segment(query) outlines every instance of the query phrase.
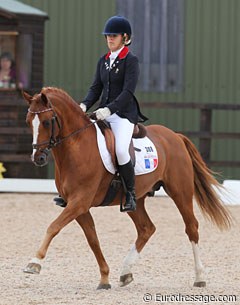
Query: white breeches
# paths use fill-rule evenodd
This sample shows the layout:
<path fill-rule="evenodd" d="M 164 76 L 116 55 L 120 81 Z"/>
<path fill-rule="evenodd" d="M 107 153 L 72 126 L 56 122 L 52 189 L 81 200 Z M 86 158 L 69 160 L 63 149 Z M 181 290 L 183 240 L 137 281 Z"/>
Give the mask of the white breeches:
<path fill-rule="evenodd" d="M 128 120 L 129 119 L 119 117 L 117 114 L 113 114 L 107 118 L 106 121 L 110 122 L 111 128 L 115 137 L 115 146 L 116 154 L 118 162 L 119 165 L 123 165 L 129 162 L 130 161 L 129 148 L 130 142 L 132 137 L 134 126 L 135 125 Z"/>

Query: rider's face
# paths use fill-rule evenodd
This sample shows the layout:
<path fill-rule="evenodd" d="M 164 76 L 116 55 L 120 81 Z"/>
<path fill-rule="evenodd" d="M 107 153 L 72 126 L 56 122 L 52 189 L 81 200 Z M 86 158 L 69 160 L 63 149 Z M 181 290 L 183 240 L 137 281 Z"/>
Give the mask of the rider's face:
<path fill-rule="evenodd" d="M 106 35 L 107 43 L 109 49 L 113 52 L 119 50 L 123 45 L 123 38 L 121 34 L 112 34 L 110 35 Z"/>

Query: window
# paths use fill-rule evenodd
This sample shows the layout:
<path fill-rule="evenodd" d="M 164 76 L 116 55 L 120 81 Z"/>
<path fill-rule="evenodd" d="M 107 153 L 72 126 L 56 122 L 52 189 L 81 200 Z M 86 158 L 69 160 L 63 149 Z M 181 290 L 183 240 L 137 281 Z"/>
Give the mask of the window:
<path fill-rule="evenodd" d="M 17 32 L 0 32 L 0 89 L 3 89 L 16 88 L 16 38 L 18 34 Z"/>
<path fill-rule="evenodd" d="M 27 88 L 30 86 L 31 74 L 32 50 L 32 35 L 20 34 L 17 32 L 0 31 L 0 90 L 7 90 L 19 88 Z"/>
<path fill-rule="evenodd" d="M 131 46 L 132 51 L 137 55 L 139 59 L 141 72 L 138 89 L 142 91 L 171 92 L 178 91 L 182 88 L 183 70 L 183 16 L 184 0 L 117 0 L 117 14 L 122 15 L 129 19 L 132 26 L 133 38 L 133 43 Z"/>
<path fill-rule="evenodd" d="M 22 34 L 18 36 L 17 55 L 18 53 L 17 70 L 18 82 L 20 83 L 22 87 L 27 88 L 31 87 L 31 81 L 30 83 L 31 78 L 32 64 L 32 35 L 30 34 Z"/>

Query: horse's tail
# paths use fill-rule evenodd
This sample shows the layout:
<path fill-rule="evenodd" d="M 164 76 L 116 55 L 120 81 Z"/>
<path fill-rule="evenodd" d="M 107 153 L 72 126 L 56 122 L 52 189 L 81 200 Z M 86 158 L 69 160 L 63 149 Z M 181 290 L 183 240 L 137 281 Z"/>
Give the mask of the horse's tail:
<path fill-rule="evenodd" d="M 222 185 L 214 178 L 213 173 L 207 166 L 195 146 L 188 138 L 181 134 L 179 134 L 184 143 L 189 154 L 192 160 L 193 167 L 194 173 L 194 192 L 195 198 L 204 216 L 208 218 L 221 229 L 229 229 L 231 225 L 231 216 L 224 206 L 216 192 L 213 188 L 222 188 Z"/>

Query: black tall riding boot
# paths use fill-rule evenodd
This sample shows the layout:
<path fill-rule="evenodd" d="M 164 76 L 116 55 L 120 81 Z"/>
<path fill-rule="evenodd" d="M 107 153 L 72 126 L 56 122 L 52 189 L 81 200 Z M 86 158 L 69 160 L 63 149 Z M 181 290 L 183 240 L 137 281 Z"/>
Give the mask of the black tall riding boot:
<path fill-rule="evenodd" d="M 122 211 L 125 212 L 134 211 L 136 210 L 136 206 L 135 187 L 135 177 L 134 168 L 132 164 L 131 159 L 129 162 L 123 165 L 119 165 L 119 173 L 122 178 L 126 188 L 126 202 Z"/>

